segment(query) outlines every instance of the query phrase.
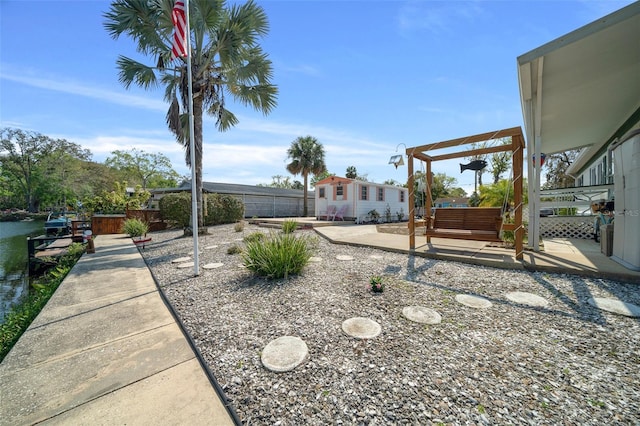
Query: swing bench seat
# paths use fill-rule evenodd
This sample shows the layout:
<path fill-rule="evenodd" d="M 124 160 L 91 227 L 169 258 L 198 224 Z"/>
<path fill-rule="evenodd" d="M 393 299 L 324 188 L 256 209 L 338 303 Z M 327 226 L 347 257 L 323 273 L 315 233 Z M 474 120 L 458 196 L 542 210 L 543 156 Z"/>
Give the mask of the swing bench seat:
<path fill-rule="evenodd" d="M 432 237 L 494 242 L 501 242 L 500 233 L 502 222 L 502 209 L 499 207 L 470 207 L 468 208 L 436 208 L 433 217 L 426 218 L 426 226 L 425 233 L 428 244 Z"/>

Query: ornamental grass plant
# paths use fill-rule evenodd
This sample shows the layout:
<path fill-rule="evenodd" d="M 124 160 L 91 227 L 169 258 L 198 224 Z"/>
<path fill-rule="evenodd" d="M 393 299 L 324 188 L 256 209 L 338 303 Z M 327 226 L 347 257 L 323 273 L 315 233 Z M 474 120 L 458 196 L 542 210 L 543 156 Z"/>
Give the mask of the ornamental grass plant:
<path fill-rule="evenodd" d="M 258 275 L 271 279 L 288 278 L 289 275 L 299 274 L 307 264 L 312 254 L 313 247 L 315 247 L 313 238 L 305 235 L 298 236 L 291 233 L 272 233 L 264 239 L 257 239 L 246 242 L 246 249 L 242 252 L 243 262 L 245 267 Z"/>

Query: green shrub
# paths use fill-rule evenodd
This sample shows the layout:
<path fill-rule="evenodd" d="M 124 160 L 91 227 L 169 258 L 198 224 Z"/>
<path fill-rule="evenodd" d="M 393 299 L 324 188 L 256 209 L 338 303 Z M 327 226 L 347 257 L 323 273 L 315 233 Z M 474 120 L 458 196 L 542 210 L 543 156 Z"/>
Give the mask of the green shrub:
<path fill-rule="evenodd" d="M 168 194 L 161 198 L 159 202 L 160 214 L 163 219 L 171 222 L 181 228 L 186 228 L 190 225 L 191 219 L 191 195 L 188 193 L 178 193 L 176 194 Z"/>
<path fill-rule="evenodd" d="M 146 235 L 149 229 L 148 224 L 136 218 L 128 219 L 123 223 L 122 232 L 129 235 L 131 237 L 138 237 Z"/>
<path fill-rule="evenodd" d="M 300 273 L 307 263 L 312 254 L 311 251 L 312 244 L 309 238 L 305 236 L 298 237 L 294 234 L 274 233 L 267 238 L 249 242 L 247 244 L 246 249 L 242 254 L 244 266 L 258 275 L 272 279 L 287 278 L 291 274 L 296 274 Z"/>
<path fill-rule="evenodd" d="M 213 225 L 233 223 L 242 220 L 244 216 L 244 204 L 238 199 L 232 196 L 223 194 L 214 194 L 216 193 L 206 195 L 206 215 L 204 219 L 206 225 Z"/>
<path fill-rule="evenodd" d="M 285 220 L 282 225 L 282 231 L 286 234 L 292 233 L 297 229 L 298 225 L 297 221 L 291 220 Z"/>
<path fill-rule="evenodd" d="M 258 241 L 262 241 L 266 238 L 266 234 L 262 232 L 258 231 L 252 233 L 245 236 L 243 240 L 245 243 L 249 243 Z"/>
<path fill-rule="evenodd" d="M 244 221 L 238 221 L 234 226 L 235 233 L 236 232 L 242 232 L 244 229 Z"/>
<path fill-rule="evenodd" d="M 84 245 L 77 243 L 73 243 L 68 249 L 67 254 L 61 257 L 58 265 L 36 280 L 32 284 L 33 290 L 29 292 L 28 296 L 19 303 L 13 306 L 11 310 L 4 316 L 4 321 L 0 326 L 0 362 L 1 362 L 31 323 L 37 316 L 46 304 L 60 284 L 77 261 L 84 251 Z"/>
<path fill-rule="evenodd" d="M 114 184 L 114 189 L 110 191 L 103 190 L 99 195 L 96 195 L 92 198 L 84 200 L 84 208 L 91 213 L 116 214 L 124 214 L 127 209 L 140 209 L 148 200 L 151 196 L 150 192 L 143 189 L 141 185 L 136 185 L 133 194 L 127 194 L 127 188 L 128 186 L 126 181 L 120 182 L 115 181 Z"/>
<path fill-rule="evenodd" d="M 231 255 L 236 254 L 238 254 L 242 252 L 242 250 L 240 246 L 233 244 L 235 245 L 231 245 L 227 250 L 227 254 Z"/>

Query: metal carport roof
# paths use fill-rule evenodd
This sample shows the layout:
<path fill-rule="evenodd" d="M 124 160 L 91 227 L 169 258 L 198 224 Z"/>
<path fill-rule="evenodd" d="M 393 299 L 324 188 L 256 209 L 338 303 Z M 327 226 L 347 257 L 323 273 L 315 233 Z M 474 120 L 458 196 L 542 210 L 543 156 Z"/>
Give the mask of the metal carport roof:
<path fill-rule="evenodd" d="M 525 132 L 530 145 L 534 139 L 541 141 L 540 151 L 549 154 L 587 146 L 595 153 L 625 127 L 627 132 L 637 121 L 640 109 L 640 2 L 635 2 L 613 13 L 522 55 L 517 58 L 520 93 L 525 125 Z"/>

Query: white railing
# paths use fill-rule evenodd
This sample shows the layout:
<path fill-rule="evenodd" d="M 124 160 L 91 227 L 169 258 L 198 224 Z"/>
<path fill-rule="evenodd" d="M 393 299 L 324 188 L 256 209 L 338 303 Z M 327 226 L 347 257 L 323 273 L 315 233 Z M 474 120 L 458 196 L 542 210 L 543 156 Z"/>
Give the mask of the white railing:
<path fill-rule="evenodd" d="M 568 238 L 589 239 L 593 238 L 595 217 L 591 208 L 592 205 L 613 199 L 613 184 L 604 185 L 555 189 L 549 190 L 541 190 L 541 209 L 553 209 L 554 215 L 540 218 L 540 235 L 549 238 Z M 572 212 L 574 215 L 560 215 Z"/>
<path fill-rule="evenodd" d="M 541 208 L 553 208 L 557 213 L 559 209 L 568 209 L 575 208 L 576 214 L 579 215 L 591 214 L 591 205 L 600 201 L 606 201 L 612 199 L 613 196 L 614 184 L 603 185 L 543 190 L 540 191 L 541 197 Z"/>

